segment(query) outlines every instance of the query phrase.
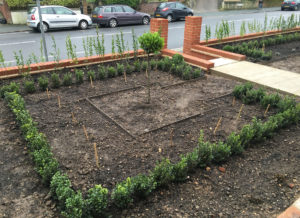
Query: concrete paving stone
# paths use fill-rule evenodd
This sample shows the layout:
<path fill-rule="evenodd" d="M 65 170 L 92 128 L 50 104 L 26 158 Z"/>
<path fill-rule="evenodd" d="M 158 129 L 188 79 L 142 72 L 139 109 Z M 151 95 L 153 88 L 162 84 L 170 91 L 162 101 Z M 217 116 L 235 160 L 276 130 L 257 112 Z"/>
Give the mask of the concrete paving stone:
<path fill-rule="evenodd" d="M 213 68 L 211 73 L 222 76 L 236 79 L 242 81 L 247 81 L 271 88 L 274 90 L 279 90 L 280 92 L 287 93 L 295 95 L 300 96 L 300 74 L 275 68 L 245 61 L 240 61 L 242 62 L 237 62 Z"/>

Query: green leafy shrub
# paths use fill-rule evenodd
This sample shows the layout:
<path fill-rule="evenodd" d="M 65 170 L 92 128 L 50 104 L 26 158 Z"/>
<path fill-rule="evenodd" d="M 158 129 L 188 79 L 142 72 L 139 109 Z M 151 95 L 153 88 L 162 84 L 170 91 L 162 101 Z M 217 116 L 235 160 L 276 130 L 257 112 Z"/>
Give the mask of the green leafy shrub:
<path fill-rule="evenodd" d="M 174 64 L 173 63 L 170 70 L 171 74 L 176 75 L 177 74 L 176 65 Z"/>
<path fill-rule="evenodd" d="M 152 176 L 148 176 L 141 174 L 140 174 L 132 178 L 131 179 L 132 187 L 132 191 L 137 197 L 144 198 L 148 196 L 153 190 L 155 190 L 157 184 Z"/>
<path fill-rule="evenodd" d="M 251 141 L 254 139 L 255 135 L 254 129 L 253 129 L 251 125 L 247 124 L 246 126 L 245 124 L 240 132 L 240 134 L 241 146 L 245 148 L 249 146 Z"/>
<path fill-rule="evenodd" d="M 112 78 L 116 76 L 117 72 L 115 68 L 113 67 L 108 67 L 107 72 L 107 76 L 110 78 Z"/>
<path fill-rule="evenodd" d="M 220 163 L 226 161 L 231 154 L 231 147 L 227 145 L 227 144 L 220 141 L 218 144 L 214 143 L 211 145 L 212 153 L 212 158 L 213 162 L 218 163 Z"/>
<path fill-rule="evenodd" d="M 134 71 L 136 72 L 140 72 L 141 70 L 141 64 L 139 60 L 136 60 L 134 63 Z"/>
<path fill-rule="evenodd" d="M 170 161 L 169 159 L 164 158 L 162 161 L 157 163 L 152 173 L 151 172 L 151 176 L 153 176 L 155 182 L 156 182 L 158 187 L 165 186 L 167 186 L 170 182 L 174 181 L 173 166 Z"/>
<path fill-rule="evenodd" d="M 121 64 L 117 63 L 117 74 L 119 75 L 123 75 L 125 71 L 125 68 L 123 64 Z"/>
<path fill-rule="evenodd" d="M 188 161 L 186 157 L 181 157 L 181 160 L 177 163 L 173 165 L 173 169 L 174 181 L 177 182 L 182 182 L 186 180 L 188 172 Z"/>
<path fill-rule="evenodd" d="M 263 53 L 261 58 L 263 59 L 261 60 L 271 60 L 272 58 L 272 51 L 270 51 L 266 53 Z"/>
<path fill-rule="evenodd" d="M 198 78 L 204 75 L 204 74 L 200 68 L 197 68 L 193 70 L 191 74 L 191 76 L 193 79 Z"/>
<path fill-rule="evenodd" d="M 84 80 L 84 74 L 83 70 L 80 70 L 76 69 L 75 71 L 76 83 L 78 84 L 82 84 Z"/>
<path fill-rule="evenodd" d="M 241 98 L 243 102 L 243 103 L 248 104 L 257 103 L 255 102 L 260 102 L 261 100 L 265 95 L 265 91 L 261 88 L 257 89 L 258 90 L 253 89 L 247 90 L 245 95 L 241 97 Z"/>
<path fill-rule="evenodd" d="M 199 136 L 197 149 L 198 153 L 198 164 L 200 167 L 204 167 L 210 164 L 213 158 L 212 149 L 212 148 L 209 142 L 205 142 L 204 139 L 204 134 L 202 130 L 200 132 L 200 136 Z"/>
<path fill-rule="evenodd" d="M 182 77 L 183 74 L 185 70 L 186 66 L 185 64 L 181 64 L 177 66 L 176 67 L 176 75 L 180 77 Z"/>
<path fill-rule="evenodd" d="M 199 153 L 198 148 L 196 148 L 192 151 L 194 152 L 190 152 L 185 155 L 187 166 L 188 172 L 193 172 L 196 167 L 198 166 L 199 158 Z"/>
<path fill-rule="evenodd" d="M 70 73 L 66 73 L 65 75 L 64 73 L 63 81 L 63 85 L 66 86 L 71 86 L 72 84 L 72 74 Z"/>
<path fill-rule="evenodd" d="M 32 152 L 36 150 L 39 150 L 43 148 L 44 147 L 49 147 L 46 137 L 43 133 L 38 133 L 37 129 L 35 128 L 31 128 L 29 129 L 33 131 L 27 131 L 26 136 L 25 138 L 28 143 L 29 150 Z"/>
<path fill-rule="evenodd" d="M 92 188 L 88 191 L 88 195 L 86 201 L 88 209 L 91 213 L 95 216 L 99 215 L 103 213 L 104 209 L 106 209 L 108 202 L 108 189 L 104 188 L 100 185 L 94 185 L 96 186 Z"/>
<path fill-rule="evenodd" d="M 171 68 L 172 64 L 172 60 L 170 58 L 166 57 L 162 60 L 164 61 L 164 69 L 163 70 L 167 72 L 169 72 Z"/>
<path fill-rule="evenodd" d="M 142 71 L 146 71 L 146 70 L 148 66 L 147 62 L 145 61 L 144 61 L 141 63 L 141 67 Z"/>
<path fill-rule="evenodd" d="M 120 208 L 124 208 L 128 206 L 128 204 L 129 204 L 133 202 L 132 193 L 132 186 L 131 179 L 129 176 L 126 180 L 121 183 L 118 183 L 112 192 L 111 197 L 115 205 Z"/>
<path fill-rule="evenodd" d="M 165 64 L 163 60 L 161 60 L 157 62 L 157 68 L 158 70 L 163 71 L 165 67 Z"/>
<path fill-rule="evenodd" d="M 248 91 L 253 89 L 253 85 L 250 83 L 246 83 L 244 84 L 243 84 L 235 86 L 234 91 L 233 89 L 233 94 L 236 98 L 240 99 L 244 98 L 242 97 L 245 96 Z"/>
<path fill-rule="evenodd" d="M 82 216 L 84 205 L 84 201 L 82 197 L 82 195 L 80 191 L 76 191 L 78 192 L 67 198 L 65 204 L 65 208 L 63 212 L 62 210 L 62 214 L 64 217 L 71 218 L 81 218 Z"/>
<path fill-rule="evenodd" d="M 183 72 L 182 77 L 184 80 L 188 80 L 192 78 L 192 67 L 188 65 L 187 68 L 186 66 Z"/>
<path fill-rule="evenodd" d="M 179 65 L 184 63 L 184 57 L 183 56 L 179 54 L 176 54 L 172 56 L 172 63 L 176 65 Z"/>
<path fill-rule="evenodd" d="M 150 66 L 151 70 L 152 70 L 156 69 L 157 63 L 157 61 L 155 60 L 151 60 L 150 62 Z"/>
<path fill-rule="evenodd" d="M 261 103 L 261 104 L 265 109 L 268 105 L 269 103 L 271 107 L 277 107 L 277 105 L 279 102 L 281 98 L 280 97 L 278 93 L 275 94 L 265 95 L 262 99 L 260 103 Z"/>
<path fill-rule="evenodd" d="M 14 82 L 12 82 L 8 85 L 5 85 L 1 87 L 0 91 L 0 95 L 3 99 L 4 97 L 5 92 L 12 92 L 19 93 L 19 89 L 20 89 L 18 84 Z"/>
<path fill-rule="evenodd" d="M 28 93 L 34 93 L 36 90 L 34 81 L 30 80 L 26 80 L 24 84 L 25 87 L 25 91 Z"/>
<path fill-rule="evenodd" d="M 223 48 L 223 50 L 230 52 L 233 52 L 233 47 L 230 45 L 225 45 Z"/>
<path fill-rule="evenodd" d="M 42 76 L 38 78 L 38 82 L 39 86 L 42 91 L 46 91 L 47 87 L 48 89 L 49 82 L 47 77 L 46 76 Z"/>
<path fill-rule="evenodd" d="M 43 183 L 47 184 L 48 183 L 49 183 L 52 177 L 58 170 L 58 162 L 53 158 L 53 154 L 52 153 L 48 147 L 44 147 L 39 150 L 36 150 L 32 153 L 33 157 L 36 167 L 37 171 L 42 178 Z"/>
<path fill-rule="evenodd" d="M 103 66 L 99 66 L 98 69 L 98 77 L 101 81 L 102 80 L 106 79 L 108 75 L 107 76 L 107 71 L 105 67 Z"/>
<path fill-rule="evenodd" d="M 52 73 L 51 78 L 52 88 L 59 88 L 61 83 L 60 80 L 59 75 L 56 73 Z"/>
<path fill-rule="evenodd" d="M 134 67 L 132 65 L 128 64 L 126 66 L 126 74 L 130 75 L 131 74 L 133 73 L 134 69 Z"/>
<path fill-rule="evenodd" d="M 89 80 L 92 79 L 94 81 L 96 77 L 95 72 L 96 71 L 90 70 L 87 72 L 87 75 Z"/>
<path fill-rule="evenodd" d="M 226 144 L 231 147 L 231 152 L 236 155 L 241 154 L 244 150 L 243 145 L 242 147 L 241 142 L 240 135 L 239 135 L 234 132 L 232 132 L 228 137 L 226 141 Z"/>
<path fill-rule="evenodd" d="M 296 106 L 296 102 L 294 98 L 287 96 L 283 97 L 285 98 L 279 100 L 277 104 L 277 106 L 279 110 L 279 112 L 282 112 L 295 107 Z"/>
<path fill-rule="evenodd" d="M 139 5 L 140 1 L 138 0 L 103 0 L 103 4 L 105 5 L 116 4 L 125 4 L 133 8 L 137 9 Z"/>

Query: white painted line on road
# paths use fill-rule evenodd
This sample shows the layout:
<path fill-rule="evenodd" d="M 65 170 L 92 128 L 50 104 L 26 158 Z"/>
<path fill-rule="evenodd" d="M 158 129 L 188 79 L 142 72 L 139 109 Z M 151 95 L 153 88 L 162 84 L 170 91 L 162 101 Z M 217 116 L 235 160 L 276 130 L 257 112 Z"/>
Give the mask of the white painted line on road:
<path fill-rule="evenodd" d="M 87 36 L 82 36 L 70 37 L 70 39 L 80 39 L 90 37 L 97 37 L 97 35 L 85 35 Z M 104 36 L 111 36 L 119 34 L 120 33 L 111 33 L 107 34 L 104 34 Z M 123 32 L 123 34 L 131 34 L 131 32 Z M 100 38 L 102 35 L 103 34 L 99 34 Z"/>
<path fill-rule="evenodd" d="M 34 43 L 37 41 L 26 41 L 22 42 L 10 43 L 0 44 L 0 46 L 7 46 L 12 45 L 25 44 Z"/>
<path fill-rule="evenodd" d="M 0 34 L 0 36 L 3 36 L 12 35 L 26 33 L 24 34 L 29 34 L 29 32 L 15 32 L 11 33 L 6 33 Z"/>

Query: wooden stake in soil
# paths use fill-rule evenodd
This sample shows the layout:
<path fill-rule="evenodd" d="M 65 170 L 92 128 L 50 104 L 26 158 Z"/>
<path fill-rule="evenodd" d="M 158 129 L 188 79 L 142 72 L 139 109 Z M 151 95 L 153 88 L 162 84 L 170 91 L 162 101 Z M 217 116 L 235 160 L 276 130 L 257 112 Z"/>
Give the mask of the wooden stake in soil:
<path fill-rule="evenodd" d="M 89 140 L 88 134 L 86 129 L 84 125 L 83 126 L 84 133 L 85 135 L 87 140 Z"/>
<path fill-rule="evenodd" d="M 90 79 L 91 87 L 94 88 L 93 83 L 92 77 L 90 75 Z"/>
<path fill-rule="evenodd" d="M 220 117 L 216 126 L 213 133 L 215 136 L 217 129 L 218 131 L 219 126 L 221 125 L 222 117 Z"/>
<path fill-rule="evenodd" d="M 264 117 L 266 117 L 267 114 L 270 107 L 270 105 L 269 103 L 264 113 Z"/>
<path fill-rule="evenodd" d="M 48 98 L 49 100 L 50 98 L 49 91 L 47 87 L 46 90 L 46 91 Z"/>
<path fill-rule="evenodd" d="M 234 98 L 233 96 L 232 106 L 235 106 L 236 100 L 235 96 Z"/>
<path fill-rule="evenodd" d="M 61 100 L 59 95 L 57 95 L 58 103 L 59 108 L 61 108 Z"/>
<path fill-rule="evenodd" d="M 126 84 L 127 82 L 127 78 L 126 71 L 124 71 L 124 78 Z"/>
<path fill-rule="evenodd" d="M 97 168 L 100 168 L 98 154 L 97 150 L 96 143 L 94 143 L 94 154 Z"/>
<path fill-rule="evenodd" d="M 73 123 L 77 123 L 77 121 L 75 117 L 73 112 L 71 113 L 72 117 L 72 121 Z"/>
<path fill-rule="evenodd" d="M 237 117 L 236 121 L 239 119 L 244 106 L 244 104 L 242 104 L 240 109 L 239 112 L 238 116 Z"/>
<path fill-rule="evenodd" d="M 171 146 L 175 145 L 173 143 L 173 135 L 174 129 L 171 129 L 170 136 L 170 146 Z"/>

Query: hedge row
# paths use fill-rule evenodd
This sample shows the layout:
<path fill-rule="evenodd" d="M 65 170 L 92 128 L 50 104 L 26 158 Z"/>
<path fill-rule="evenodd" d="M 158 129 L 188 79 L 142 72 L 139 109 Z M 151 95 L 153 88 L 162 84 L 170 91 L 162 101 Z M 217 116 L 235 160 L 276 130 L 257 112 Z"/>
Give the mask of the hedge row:
<path fill-rule="evenodd" d="M 80 1 L 76 0 L 43 0 L 45 1 L 41 1 L 41 5 L 61 5 L 67 7 L 75 8 L 80 6 Z M 35 2 L 31 0 L 6 0 L 6 1 L 8 5 L 11 9 L 27 9 L 27 7 L 30 3 L 31 4 Z"/>
<path fill-rule="evenodd" d="M 258 59 L 266 60 L 270 60 L 272 57 L 272 53 L 271 51 L 267 52 L 265 52 L 262 48 L 274 45 L 283 44 L 289 42 L 295 41 L 299 41 L 300 39 L 300 34 L 298 33 L 291 33 L 293 34 L 279 35 L 275 37 L 269 37 L 260 41 L 254 40 L 247 42 L 243 42 L 242 44 L 232 45 L 224 45 L 223 50 L 227 51 L 246 55 L 246 56 Z"/>
<path fill-rule="evenodd" d="M 22 85 L 26 93 L 35 93 L 38 89 L 42 91 L 46 91 L 46 89 L 54 89 L 58 88 L 62 86 L 70 86 L 73 84 L 80 84 L 84 82 L 84 80 L 90 81 L 90 79 L 95 80 L 105 80 L 105 79 L 123 75 L 125 71 L 128 76 L 134 72 L 139 73 L 146 70 L 147 66 L 147 61 L 142 61 L 137 60 L 133 62 L 133 65 L 119 63 L 115 66 L 106 67 L 100 64 L 97 71 L 89 70 L 85 72 L 81 69 L 75 69 L 74 72 L 69 72 L 63 75 L 61 75 L 55 72 L 51 74 L 50 78 L 44 75 L 39 77 L 36 82 L 31 77 L 27 78 Z M 177 54 L 171 59 L 166 57 L 158 61 L 154 59 L 150 61 L 150 69 L 155 70 L 157 69 L 165 72 L 169 72 L 186 80 L 197 78 L 202 76 L 205 74 L 198 68 L 194 69 L 189 65 L 185 63 L 182 55 Z M 3 97 L 4 93 L 9 86 L 3 86 L 0 90 L 1 97 Z"/>
<path fill-rule="evenodd" d="M 155 168 L 147 175 L 140 174 L 134 177 L 128 177 L 125 181 L 118 183 L 109 195 L 108 190 L 100 185 L 97 185 L 88 191 L 87 199 L 83 199 L 80 191 L 76 192 L 71 188 L 71 183 L 66 175 L 62 175 L 58 168 L 58 164 L 51 152 L 45 136 L 37 130 L 36 126 L 25 107 L 24 99 L 15 92 L 8 91 L 19 91 L 14 83 L 7 90 L 4 95 L 20 126 L 27 142 L 28 147 L 36 165 L 38 173 L 40 174 L 44 182 L 50 184 L 50 189 L 54 198 L 58 200 L 63 215 L 67 217 L 76 217 L 97 216 L 105 212 L 109 201 L 109 196 L 113 204 L 120 208 L 125 208 L 137 198 L 143 198 L 147 196 L 157 188 L 166 186 L 172 182 L 181 182 L 185 180 L 189 172 L 193 171 L 199 167 L 204 167 L 212 163 L 220 163 L 225 161 L 232 155 L 236 155 L 242 153 L 244 149 L 254 144 L 262 141 L 273 136 L 275 132 L 283 128 L 299 122 L 300 118 L 300 104 L 296 105 L 295 100 L 289 97 L 282 98 L 277 94 L 268 95 L 261 89 L 255 90 L 251 84 L 240 85 L 235 88 L 233 93 L 235 97 L 241 99 L 246 103 L 259 103 L 264 106 L 270 104 L 272 108 L 277 108 L 278 112 L 276 115 L 270 117 L 265 123 L 253 117 L 252 123 L 244 126 L 238 133 L 233 132 L 225 142 L 221 141 L 214 143 L 204 141 L 203 131 L 201 133 L 196 148 L 191 152 L 181 156 L 181 160 L 176 163 L 171 163 L 169 159 L 164 159 L 156 164 Z"/>

